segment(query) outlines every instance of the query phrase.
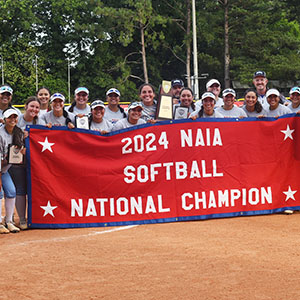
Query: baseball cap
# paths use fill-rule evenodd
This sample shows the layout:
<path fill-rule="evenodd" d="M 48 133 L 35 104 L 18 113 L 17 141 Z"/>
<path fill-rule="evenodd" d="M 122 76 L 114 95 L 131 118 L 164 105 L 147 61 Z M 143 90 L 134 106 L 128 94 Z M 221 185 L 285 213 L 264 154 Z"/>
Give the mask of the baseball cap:
<path fill-rule="evenodd" d="M 213 79 L 209 80 L 206 84 L 206 89 L 207 89 L 213 85 L 214 84 L 219 84 L 217 85 L 221 86 L 220 82 L 216 79 Z"/>
<path fill-rule="evenodd" d="M 92 110 L 93 109 L 97 107 L 101 107 L 105 108 L 105 105 L 103 101 L 99 100 L 96 100 L 92 102 L 90 106 Z"/>
<path fill-rule="evenodd" d="M 209 92 L 206 92 L 202 94 L 201 99 L 202 100 L 206 98 L 211 98 L 215 100 L 215 95 L 213 93 Z"/>
<path fill-rule="evenodd" d="M 139 107 L 143 109 L 143 107 L 141 103 L 139 102 L 132 102 L 128 107 L 128 111 L 131 109 L 133 109 L 137 107 Z"/>
<path fill-rule="evenodd" d="M 18 116 L 18 112 L 13 108 L 10 108 L 8 109 L 3 112 L 3 118 L 8 118 L 12 115 L 14 114 Z"/>
<path fill-rule="evenodd" d="M 76 95 L 81 92 L 85 92 L 88 96 L 89 94 L 89 90 L 85 87 L 78 87 L 77 89 L 76 87 L 74 94 Z"/>
<path fill-rule="evenodd" d="M 235 97 L 236 97 L 236 93 L 233 89 L 229 88 L 228 88 L 224 90 L 222 94 L 223 97 L 230 94 L 234 96 Z"/>
<path fill-rule="evenodd" d="M 6 85 L 0 87 L 0 92 L 1 94 L 7 92 L 11 94 L 12 96 L 13 92 L 13 89 L 10 87 Z"/>
<path fill-rule="evenodd" d="M 289 92 L 290 95 L 294 93 L 296 93 L 300 94 L 300 88 L 297 86 L 294 87 L 293 86 Z"/>
<path fill-rule="evenodd" d="M 184 86 L 184 82 L 180 79 L 175 79 L 171 81 L 171 85 L 172 87 L 177 86 L 185 87 Z"/>
<path fill-rule="evenodd" d="M 253 78 L 259 77 L 263 77 L 266 78 L 266 73 L 263 71 L 256 71 L 253 76 Z"/>
<path fill-rule="evenodd" d="M 60 93 L 54 93 L 50 98 L 50 103 L 52 103 L 55 99 L 59 99 L 63 101 L 64 103 L 65 101 L 65 97 Z"/>
<path fill-rule="evenodd" d="M 279 91 L 276 89 L 270 89 L 268 90 L 267 90 L 266 94 L 266 98 L 267 98 L 271 95 L 275 95 L 279 97 L 280 95 Z"/>
<path fill-rule="evenodd" d="M 114 88 L 110 88 L 106 93 L 106 95 L 108 95 L 112 93 L 114 93 L 118 95 L 119 97 L 120 95 L 120 93 L 118 89 Z"/>

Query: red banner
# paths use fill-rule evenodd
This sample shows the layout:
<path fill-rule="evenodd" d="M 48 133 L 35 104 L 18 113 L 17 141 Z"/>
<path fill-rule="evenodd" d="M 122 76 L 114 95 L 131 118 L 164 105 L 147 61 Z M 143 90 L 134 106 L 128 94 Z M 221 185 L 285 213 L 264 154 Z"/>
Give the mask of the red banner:
<path fill-rule="evenodd" d="M 299 182 L 300 175 L 299 132 L 299 116 L 260 120 L 248 119 L 239 120 L 231 119 L 186 121 L 161 122 L 154 125 L 144 125 L 103 136 L 96 132 L 80 129 L 72 130 L 62 127 L 47 129 L 42 126 L 33 126 L 29 128 L 29 137 L 26 142 L 27 146 L 29 201 L 29 225 L 33 228 L 58 228 L 152 223 L 274 213 L 288 209 L 300 209 Z"/>

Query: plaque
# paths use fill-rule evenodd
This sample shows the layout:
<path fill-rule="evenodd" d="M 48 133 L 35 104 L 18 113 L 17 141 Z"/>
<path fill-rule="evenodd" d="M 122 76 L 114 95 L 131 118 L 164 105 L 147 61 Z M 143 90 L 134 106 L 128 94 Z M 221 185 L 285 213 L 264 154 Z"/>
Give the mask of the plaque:
<path fill-rule="evenodd" d="M 156 119 L 161 120 L 169 120 L 173 119 L 173 104 L 172 97 L 170 96 L 165 95 L 161 95 L 157 105 L 157 114 Z"/>
<path fill-rule="evenodd" d="M 163 80 L 162 83 L 161 89 L 160 93 L 166 95 L 171 95 L 170 90 L 171 92 L 171 81 L 167 81 Z"/>
<path fill-rule="evenodd" d="M 179 119 L 184 119 L 188 118 L 188 112 L 189 108 L 187 107 L 182 107 L 179 106 L 175 107 L 174 115 L 174 119 L 178 120 Z"/>
<path fill-rule="evenodd" d="M 21 151 L 21 149 L 14 145 L 9 145 L 8 152 L 8 164 L 22 164 L 23 162 L 24 156 Z"/>
<path fill-rule="evenodd" d="M 85 115 L 81 117 L 76 116 L 75 119 L 76 128 L 89 129 L 89 119 L 87 115 Z"/>

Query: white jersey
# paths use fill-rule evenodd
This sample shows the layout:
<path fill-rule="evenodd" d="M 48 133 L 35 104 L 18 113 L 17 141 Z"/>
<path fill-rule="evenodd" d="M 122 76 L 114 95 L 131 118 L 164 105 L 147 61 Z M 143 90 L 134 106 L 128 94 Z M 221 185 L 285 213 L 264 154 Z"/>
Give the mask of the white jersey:
<path fill-rule="evenodd" d="M 300 112 L 300 104 L 298 107 L 294 108 L 293 107 L 291 102 L 287 107 L 294 113 Z"/>
<path fill-rule="evenodd" d="M 214 111 L 212 115 L 207 115 L 204 111 L 203 114 L 202 118 L 224 118 L 224 116 L 220 113 L 216 111 Z M 193 111 L 195 112 L 191 113 L 190 118 L 196 116 L 197 116 L 198 119 L 199 117 L 199 111 L 201 110 L 196 110 L 198 111 Z"/>
<path fill-rule="evenodd" d="M 73 112 L 72 113 L 76 115 L 82 114 L 83 115 L 87 115 L 91 113 L 91 110 L 89 105 L 85 105 L 87 106 L 83 109 L 80 109 L 76 107 L 76 104 L 73 109 Z M 71 107 L 71 105 L 67 107 L 65 107 L 65 110 L 69 112 L 69 110 Z"/>
<path fill-rule="evenodd" d="M 39 117 L 40 117 L 49 111 L 47 110 L 49 109 L 40 109 L 39 113 Z"/>
<path fill-rule="evenodd" d="M 267 109 L 267 115 L 265 116 L 270 117 L 274 117 L 281 116 L 287 114 L 291 114 L 292 112 L 289 108 L 281 104 L 279 104 L 277 108 L 273 110 L 270 110 L 270 108 Z"/>
<path fill-rule="evenodd" d="M 105 119 L 103 119 L 102 122 L 98 123 L 97 123 L 93 121 L 92 121 L 90 126 L 90 130 L 101 131 L 111 132 L 113 127 L 113 124 L 107 120 Z"/>
<path fill-rule="evenodd" d="M 119 108 L 117 112 L 112 111 L 108 106 L 106 106 L 104 116 L 103 118 L 107 120 L 113 124 L 114 124 L 120 120 L 126 117 L 124 115 L 120 110 Z"/>
<path fill-rule="evenodd" d="M 267 114 L 267 112 L 263 107 L 261 112 L 259 112 L 255 111 L 255 110 L 252 112 L 248 111 L 245 105 L 243 106 L 242 107 L 242 108 L 245 112 L 247 115 L 247 117 L 253 117 L 262 116 L 266 116 Z"/>
<path fill-rule="evenodd" d="M 119 120 L 118 122 L 114 124 L 112 131 L 120 130 L 123 129 L 132 127 L 137 125 L 146 124 L 146 120 L 145 122 L 144 120 L 140 118 L 137 123 L 138 124 L 133 124 L 129 123 L 128 119 L 126 118 Z"/>
<path fill-rule="evenodd" d="M 215 109 L 224 105 L 224 103 L 223 99 L 219 97 L 215 104 L 214 109 L 215 107 Z M 202 100 L 198 100 L 195 104 L 196 106 L 196 110 L 200 111 L 199 110 L 201 109 L 202 105 Z"/>
<path fill-rule="evenodd" d="M 8 147 L 11 143 L 12 145 L 12 134 L 10 134 L 6 131 L 5 126 L 1 126 L 3 127 L 0 127 L 0 151 L 1 159 L 3 159 L 7 156 L 8 152 Z M 7 165 L 1 169 L 1 172 L 4 173 L 10 168 L 11 164 L 9 164 Z"/>
<path fill-rule="evenodd" d="M 234 105 L 232 109 L 228 110 L 226 110 L 222 107 L 218 107 L 216 110 L 216 111 L 224 116 L 224 118 L 234 118 L 247 117 L 247 115 L 243 109 Z"/>
<path fill-rule="evenodd" d="M 24 115 L 22 115 L 18 117 L 18 122 L 17 126 L 23 130 L 25 129 L 27 125 L 33 125 L 33 121 L 29 122 L 28 122 L 24 119 Z M 42 120 L 38 117 L 36 121 L 36 124 L 39 125 L 45 125 L 45 123 L 41 121 Z"/>
<path fill-rule="evenodd" d="M 41 117 L 41 122 L 45 123 L 43 124 L 47 124 L 51 123 L 54 126 L 67 126 L 66 122 L 66 118 L 63 115 L 59 117 L 55 117 L 53 113 L 53 111 L 49 111 Z M 72 113 L 68 112 L 68 116 L 73 124 L 75 124 L 75 115 Z"/>
<path fill-rule="evenodd" d="M 155 119 L 156 115 L 157 104 L 156 100 L 154 100 L 153 105 L 149 106 L 143 104 L 145 103 L 141 102 L 142 107 L 143 107 L 141 119 L 145 120 L 146 121 L 153 119 Z"/>

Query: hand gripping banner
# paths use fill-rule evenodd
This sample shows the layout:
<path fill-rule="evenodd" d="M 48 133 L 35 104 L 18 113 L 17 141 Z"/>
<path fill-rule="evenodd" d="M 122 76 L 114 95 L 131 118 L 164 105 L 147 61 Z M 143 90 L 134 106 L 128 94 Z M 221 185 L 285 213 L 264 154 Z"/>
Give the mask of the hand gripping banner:
<path fill-rule="evenodd" d="M 98 132 L 81 129 L 70 130 L 65 127 L 54 127 L 50 129 L 37 125 L 28 127 L 29 136 L 26 140 L 29 211 L 29 227 L 34 228 L 54 228 L 108 226 L 154 223 L 276 213 L 288 209 L 300 209 L 300 172 L 299 117 L 292 115 L 278 118 L 252 119 L 205 119 L 177 121 L 166 121 L 151 125 L 144 125 L 101 136 Z"/>

